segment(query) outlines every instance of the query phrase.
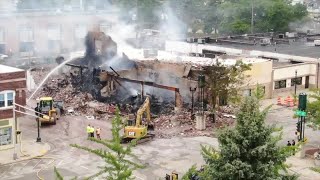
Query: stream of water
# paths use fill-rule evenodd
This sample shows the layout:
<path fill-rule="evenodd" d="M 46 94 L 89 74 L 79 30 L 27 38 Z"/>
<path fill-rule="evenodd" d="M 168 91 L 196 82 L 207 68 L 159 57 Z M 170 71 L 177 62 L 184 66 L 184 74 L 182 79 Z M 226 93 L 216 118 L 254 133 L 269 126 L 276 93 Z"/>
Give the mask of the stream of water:
<path fill-rule="evenodd" d="M 41 82 L 35 90 L 28 99 L 27 101 L 31 100 L 33 97 L 37 92 L 43 85 L 52 74 L 59 69 L 63 67 L 66 63 L 70 62 L 76 58 L 76 57 L 80 57 L 84 55 L 84 52 L 82 51 L 78 52 L 74 52 L 70 53 L 70 58 L 59 65 L 50 71 L 47 75 Z"/>

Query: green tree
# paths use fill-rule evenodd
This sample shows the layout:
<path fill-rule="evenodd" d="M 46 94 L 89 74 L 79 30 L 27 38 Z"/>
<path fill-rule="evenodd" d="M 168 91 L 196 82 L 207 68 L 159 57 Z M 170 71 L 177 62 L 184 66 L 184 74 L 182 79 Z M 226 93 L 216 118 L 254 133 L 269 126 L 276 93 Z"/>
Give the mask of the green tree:
<path fill-rule="evenodd" d="M 276 32 L 284 32 L 289 30 L 289 23 L 297 21 L 307 16 L 307 11 L 306 6 L 301 4 L 293 5 L 286 0 L 240 0 L 236 1 L 232 0 L 227 0 L 221 4 L 219 8 L 224 9 L 222 16 L 221 28 L 223 32 L 228 33 L 249 33 L 251 29 L 252 7 L 253 5 L 254 23 L 254 32 L 264 32 L 272 30 Z"/>
<path fill-rule="evenodd" d="M 220 100 L 225 99 L 223 100 L 228 100 L 232 102 L 237 102 L 240 100 L 239 91 L 240 93 L 239 88 L 244 84 L 246 76 L 244 73 L 245 71 L 250 70 L 250 65 L 244 63 L 240 61 L 237 61 L 235 65 L 229 66 L 225 65 L 221 63 L 217 60 L 215 65 L 213 66 L 208 66 L 204 68 L 204 72 L 206 76 L 208 78 L 207 82 L 210 90 L 211 101 L 213 106 L 214 107 L 219 104 Z"/>
<path fill-rule="evenodd" d="M 318 128 L 320 125 L 320 89 L 312 89 L 311 91 L 312 93 L 310 94 L 308 99 L 309 99 L 307 104 L 308 120 L 310 120 L 314 126 Z"/>
<path fill-rule="evenodd" d="M 265 120 L 268 108 L 261 111 L 259 101 L 256 97 L 246 97 L 242 104 L 241 104 L 239 112 L 237 114 L 237 120 L 236 127 L 232 129 L 228 128 L 221 131 L 218 136 L 220 147 L 218 151 L 211 147 L 206 147 L 202 146 L 202 153 L 206 163 L 204 171 L 199 175 L 206 179 L 221 179 L 228 180 L 239 179 L 254 180 L 295 179 L 295 177 L 287 174 L 285 162 L 287 157 L 291 155 L 292 151 L 288 151 L 288 147 L 279 147 L 276 143 L 281 139 L 281 135 L 275 135 L 273 134 L 275 127 L 265 125 Z"/>
<path fill-rule="evenodd" d="M 97 155 L 105 160 L 106 164 L 102 169 L 101 171 L 94 175 L 88 179 L 98 176 L 102 175 L 106 175 L 106 179 L 111 180 L 123 180 L 132 179 L 132 171 L 144 167 L 128 159 L 129 157 L 136 158 L 132 152 L 132 148 L 136 143 L 136 141 L 132 141 L 129 145 L 125 146 L 124 147 L 121 143 L 122 136 L 121 138 L 120 132 L 123 128 L 123 124 L 122 119 L 119 112 L 119 109 L 116 109 L 116 114 L 112 121 L 112 130 L 111 128 L 112 136 L 112 140 L 99 140 L 94 138 L 90 138 L 90 140 L 105 146 L 105 149 L 94 149 L 79 145 L 75 144 L 71 144 L 71 146 L 90 152 Z M 57 171 L 56 174 L 57 177 L 62 177 Z"/>

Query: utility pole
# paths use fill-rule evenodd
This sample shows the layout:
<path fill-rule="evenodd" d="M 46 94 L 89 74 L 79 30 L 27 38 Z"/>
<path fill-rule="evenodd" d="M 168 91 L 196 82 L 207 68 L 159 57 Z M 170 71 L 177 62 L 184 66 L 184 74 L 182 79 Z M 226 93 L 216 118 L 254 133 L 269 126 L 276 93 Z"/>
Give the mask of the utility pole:
<path fill-rule="evenodd" d="M 17 141 L 16 136 L 16 126 L 17 128 L 16 121 L 16 112 L 15 114 L 16 107 L 14 102 L 13 104 L 13 112 L 14 128 L 15 128 L 13 132 L 14 132 L 14 137 L 11 139 L 13 139 L 14 147 L 13 160 L 16 160 L 18 158 L 16 150 L 16 145 Z M 15 94 L 14 92 L 13 100 L 15 101 Z"/>
<path fill-rule="evenodd" d="M 251 34 L 255 33 L 254 32 L 253 27 L 254 29 L 254 0 L 251 0 Z"/>
<path fill-rule="evenodd" d="M 294 89 L 295 87 L 294 92 L 295 96 L 296 96 L 297 86 L 297 70 L 295 70 L 295 80 L 294 81 L 295 85 Z"/>

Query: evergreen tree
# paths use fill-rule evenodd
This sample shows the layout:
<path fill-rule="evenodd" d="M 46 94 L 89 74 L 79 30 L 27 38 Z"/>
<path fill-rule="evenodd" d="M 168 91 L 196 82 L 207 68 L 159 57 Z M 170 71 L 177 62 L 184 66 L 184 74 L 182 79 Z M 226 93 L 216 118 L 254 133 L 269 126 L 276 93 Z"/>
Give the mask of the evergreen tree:
<path fill-rule="evenodd" d="M 107 148 L 103 149 L 94 149 L 79 145 L 73 143 L 71 146 L 90 152 L 99 156 L 105 160 L 106 164 L 102 169 L 101 171 L 94 175 L 88 178 L 90 178 L 102 175 L 106 175 L 105 179 L 112 180 L 125 180 L 132 179 L 132 172 L 136 169 L 142 168 L 144 167 L 128 159 L 128 157 L 136 157 L 132 153 L 132 148 L 136 143 L 136 141 L 132 141 L 129 145 L 123 146 L 121 143 L 122 136 L 121 138 L 120 132 L 123 128 L 123 124 L 122 119 L 119 112 L 119 109 L 117 109 L 116 114 L 112 121 L 112 140 L 101 140 L 93 138 L 90 138 L 90 140 L 103 145 Z M 62 178 L 62 176 L 55 169 L 55 173 L 57 177 Z"/>
<path fill-rule="evenodd" d="M 237 123 L 234 129 L 229 128 L 222 131 L 218 136 L 220 147 L 220 152 L 211 147 L 206 147 L 202 146 L 202 153 L 206 162 L 205 171 L 200 175 L 205 179 L 232 180 L 236 179 L 255 180 L 295 179 L 295 176 L 291 176 L 286 173 L 286 169 L 285 162 L 287 157 L 291 155 L 292 151 L 288 151 L 288 147 L 278 147 L 277 142 L 281 139 L 281 135 L 274 135 L 274 126 L 266 126 L 264 121 L 269 108 L 265 109 L 262 112 L 259 108 L 259 101 L 257 97 L 247 97 L 241 105 L 239 112 L 237 114 Z"/>

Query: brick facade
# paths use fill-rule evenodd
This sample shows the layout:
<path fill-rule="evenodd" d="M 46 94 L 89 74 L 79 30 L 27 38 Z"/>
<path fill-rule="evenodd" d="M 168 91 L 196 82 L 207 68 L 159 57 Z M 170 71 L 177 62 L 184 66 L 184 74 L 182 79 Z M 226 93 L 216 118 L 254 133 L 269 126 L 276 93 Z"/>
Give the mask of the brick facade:
<path fill-rule="evenodd" d="M 18 71 L 20 72 L 4 73 L 0 73 L 0 92 L 8 90 L 12 90 L 15 91 L 16 96 L 15 97 L 15 102 L 18 104 L 22 105 L 26 105 L 26 89 L 26 72 L 24 71 Z M 13 111 L 12 109 L 8 109 L 2 110 L 0 108 L 0 119 L 11 118 L 13 117 Z"/>

